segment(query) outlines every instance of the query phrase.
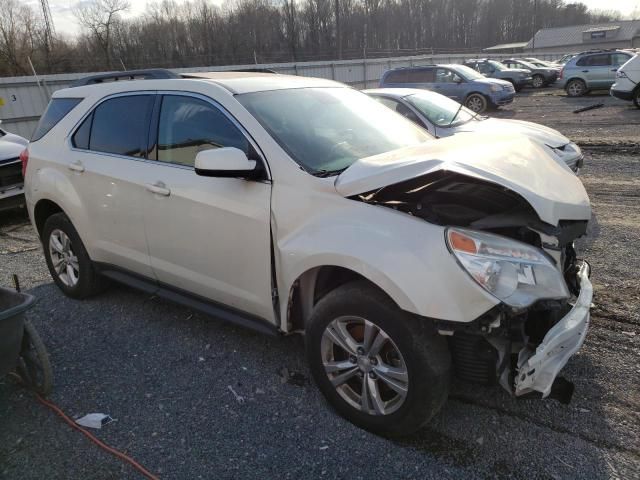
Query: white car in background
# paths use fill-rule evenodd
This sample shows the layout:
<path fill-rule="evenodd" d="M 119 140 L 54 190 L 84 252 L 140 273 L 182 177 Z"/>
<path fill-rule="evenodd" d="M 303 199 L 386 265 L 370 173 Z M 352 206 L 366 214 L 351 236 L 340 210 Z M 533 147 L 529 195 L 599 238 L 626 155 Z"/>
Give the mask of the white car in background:
<path fill-rule="evenodd" d="M 387 435 L 402 435 L 416 430 L 440 410 L 447 397 L 452 369 L 462 379 L 501 384 L 511 395 L 555 396 L 559 371 L 582 344 L 587 332 L 592 294 L 588 264 L 577 261 L 572 241 L 585 234 L 591 212 L 589 199 L 580 180 L 539 143 L 517 134 L 471 133 L 440 140 L 357 90 L 323 79 L 256 73 L 221 72 L 178 75 L 158 70 L 100 75 L 79 81 L 73 87 L 55 92 L 24 157 L 27 210 L 41 240 L 52 279 L 66 295 L 81 299 L 101 291 L 106 277 L 206 312 L 214 317 L 275 334 L 304 333 L 309 368 L 320 390 L 339 413 L 361 427 Z M 118 76 L 146 79 L 98 83 Z"/>
<path fill-rule="evenodd" d="M 18 206 L 24 204 L 23 189 L 23 180 L 21 168 L 20 153 L 26 149 L 28 141 L 22 137 L 8 132 L 0 127 L 0 211 Z"/>
<path fill-rule="evenodd" d="M 491 118 L 477 114 L 451 99 L 438 93 L 418 89 L 383 88 L 364 90 L 363 92 L 411 120 L 428 131 L 437 138 L 447 137 L 464 132 L 473 132 L 488 135 L 499 133 L 514 133 L 526 136 L 550 149 L 554 158 L 565 164 L 572 170 L 577 173 L 583 164 L 584 157 L 579 146 L 554 129 L 535 123 L 517 120 Z"/>

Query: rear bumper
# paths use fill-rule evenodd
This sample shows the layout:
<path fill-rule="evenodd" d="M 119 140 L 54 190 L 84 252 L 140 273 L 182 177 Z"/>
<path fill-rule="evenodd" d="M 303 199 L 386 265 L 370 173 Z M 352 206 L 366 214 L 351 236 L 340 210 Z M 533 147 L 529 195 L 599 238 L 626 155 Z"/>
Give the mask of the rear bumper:
<path fill-rule="evenodd" d="M 518 367 L 515 377 L 514 394 L 520 396 L 532 392 L 540 392 L 543 398 L 548 396 L 554 381 L 571 356 L 579 350 L 585 340 L 590 320 L 590 309 L 593 293 L 592 286 L 589 277 L 590 272 L 588 264 L 584 263 L 579 270 L 577 275 L 580 286 L 580 293 L 572 309 L 557 323 L 550 329 L 534 352 L 524 349 L 520 353 L 518 359 Z"/>
<path fill-rule="evenodd" d="M 633 98 L 633 93 L 632 91 L 628 91 L 616 90 L 612 87 L 610 90 L 610 95 L 616 98 L 627 101 L 631 101 Z"/>

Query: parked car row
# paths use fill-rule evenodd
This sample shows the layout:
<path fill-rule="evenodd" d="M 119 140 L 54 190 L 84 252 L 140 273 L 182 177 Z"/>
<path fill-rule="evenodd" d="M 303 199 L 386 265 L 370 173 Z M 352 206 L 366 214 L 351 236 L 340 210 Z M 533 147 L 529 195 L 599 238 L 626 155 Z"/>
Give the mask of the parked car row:
<path fill-rule="evenodd" d="M 566 165 L 580 150 L 556 132 L 531 124 L 487 119 L 448 98 L 421 90 L 381 89 L 363 93 L 330 80 L 250 72 L 175 73 L 157 70 L 93 76 L 76 82 L 73 87 L 56 91 L 22 157 L 28 214 L 40 238 L 51 277 L 64 294 L 80 300 L 103 291 L 106 277 L 262 332 L 305 334 L 306 357 L 316 384 L 336 411 L 360 427 L 385 435 L 403 435 L 416 430 L 436 414 L 447 399 L 451 373 L 464 380 L 500 385 L 513 396 L 562 396 L 567 402 L 573 390 L 556 377 L 586 338 L 592 294 L 588 265 L 577 260 L 572 241 L 584 235 L 591 215 L 589 199 L 581 181 Z M 439 85 L 464 102 L 481 90 L 483 102 L 511 102 L 516 91 L 510 82 L 487 78 L 465 65 L 442 65 L 390 71 L 383 80 L 392 85 Z"/>

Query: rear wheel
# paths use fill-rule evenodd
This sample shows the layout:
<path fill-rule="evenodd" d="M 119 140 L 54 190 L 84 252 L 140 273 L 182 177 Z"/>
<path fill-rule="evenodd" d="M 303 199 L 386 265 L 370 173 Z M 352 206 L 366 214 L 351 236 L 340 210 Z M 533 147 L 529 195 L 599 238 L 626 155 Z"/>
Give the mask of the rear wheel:
<path fill-rule="evenodd" d="M 487 109 L 488 103 L 486 98 L 482 94 L 476 93 L 471 93 L 465 100 L 465 106 L 471 110 L 477 113 L 483 112 Z"/>
<path fill-rule="evenodd" d="M 535 88 L 541 88 L 545 85 L 545 80 L 543 76 L 538 74 L 537 74 L 533 76 L 532 81 L 532 86 Z"/>
<path fill-rule="evenodd" d="M 570 80 L 567 84 L 565 88 L 567 95 L 571 97 L 576 97 L 583 96 L 587 90 L 585 82 L 579 79 L 573 79 L 575 80 Z"/>
<path fill-rule="evenodd" d="M 440 410 L 448 394 L 450 370 L 450 355 L 444 338 L 438 335 L 427 320 L 418 319 L 398 308 L 386 295 L 367 283 L 358 281 L 347 284 L 331 292 L 319 301 L 314 310 L 306 336 L 307 356 L 312 374 L 320 390 L 338 413 L 360 427 L 379 434 L 394 436 L 408 434 L 420 428 Z"/>
<path fill-rule="evenodd" d="M 53 280 L 62 291 L 67 295 L 74 298 L 86 298 L 99 292 L 104 288 L 106 280 L 98 274 L 77 232 L 68 217 L 63 213 L 58 213 L 49 217 L 44 224 L 42 239 L 46 262 Z"/>

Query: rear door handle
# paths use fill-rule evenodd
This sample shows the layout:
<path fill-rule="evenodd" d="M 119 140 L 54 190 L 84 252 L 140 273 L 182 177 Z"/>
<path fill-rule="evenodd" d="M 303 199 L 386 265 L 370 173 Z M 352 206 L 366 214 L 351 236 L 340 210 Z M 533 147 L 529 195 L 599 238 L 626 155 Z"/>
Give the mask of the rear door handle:
<path fill-rule="evenodd" d="M 78 161 L 74 162 L 72 162 L 68 164 L 68 168 L 73 171 L 78 172 L 84 172 L 85 169 L 82 163 Z"/>
<path fill-rule="evenodd" d="M 162 182 L 159 181 L 154 184 L 145 184 L 145 188 L 152 193 L 164 196 L 169 196 L 171 192 L 171 191 L 168 187 L 167 189 L 166 185 Z"/>
<path fill-rule="evenodd" d="M 590 71 L 588 70 L 583 70 L 582 73 L 587 73 Z"/>

